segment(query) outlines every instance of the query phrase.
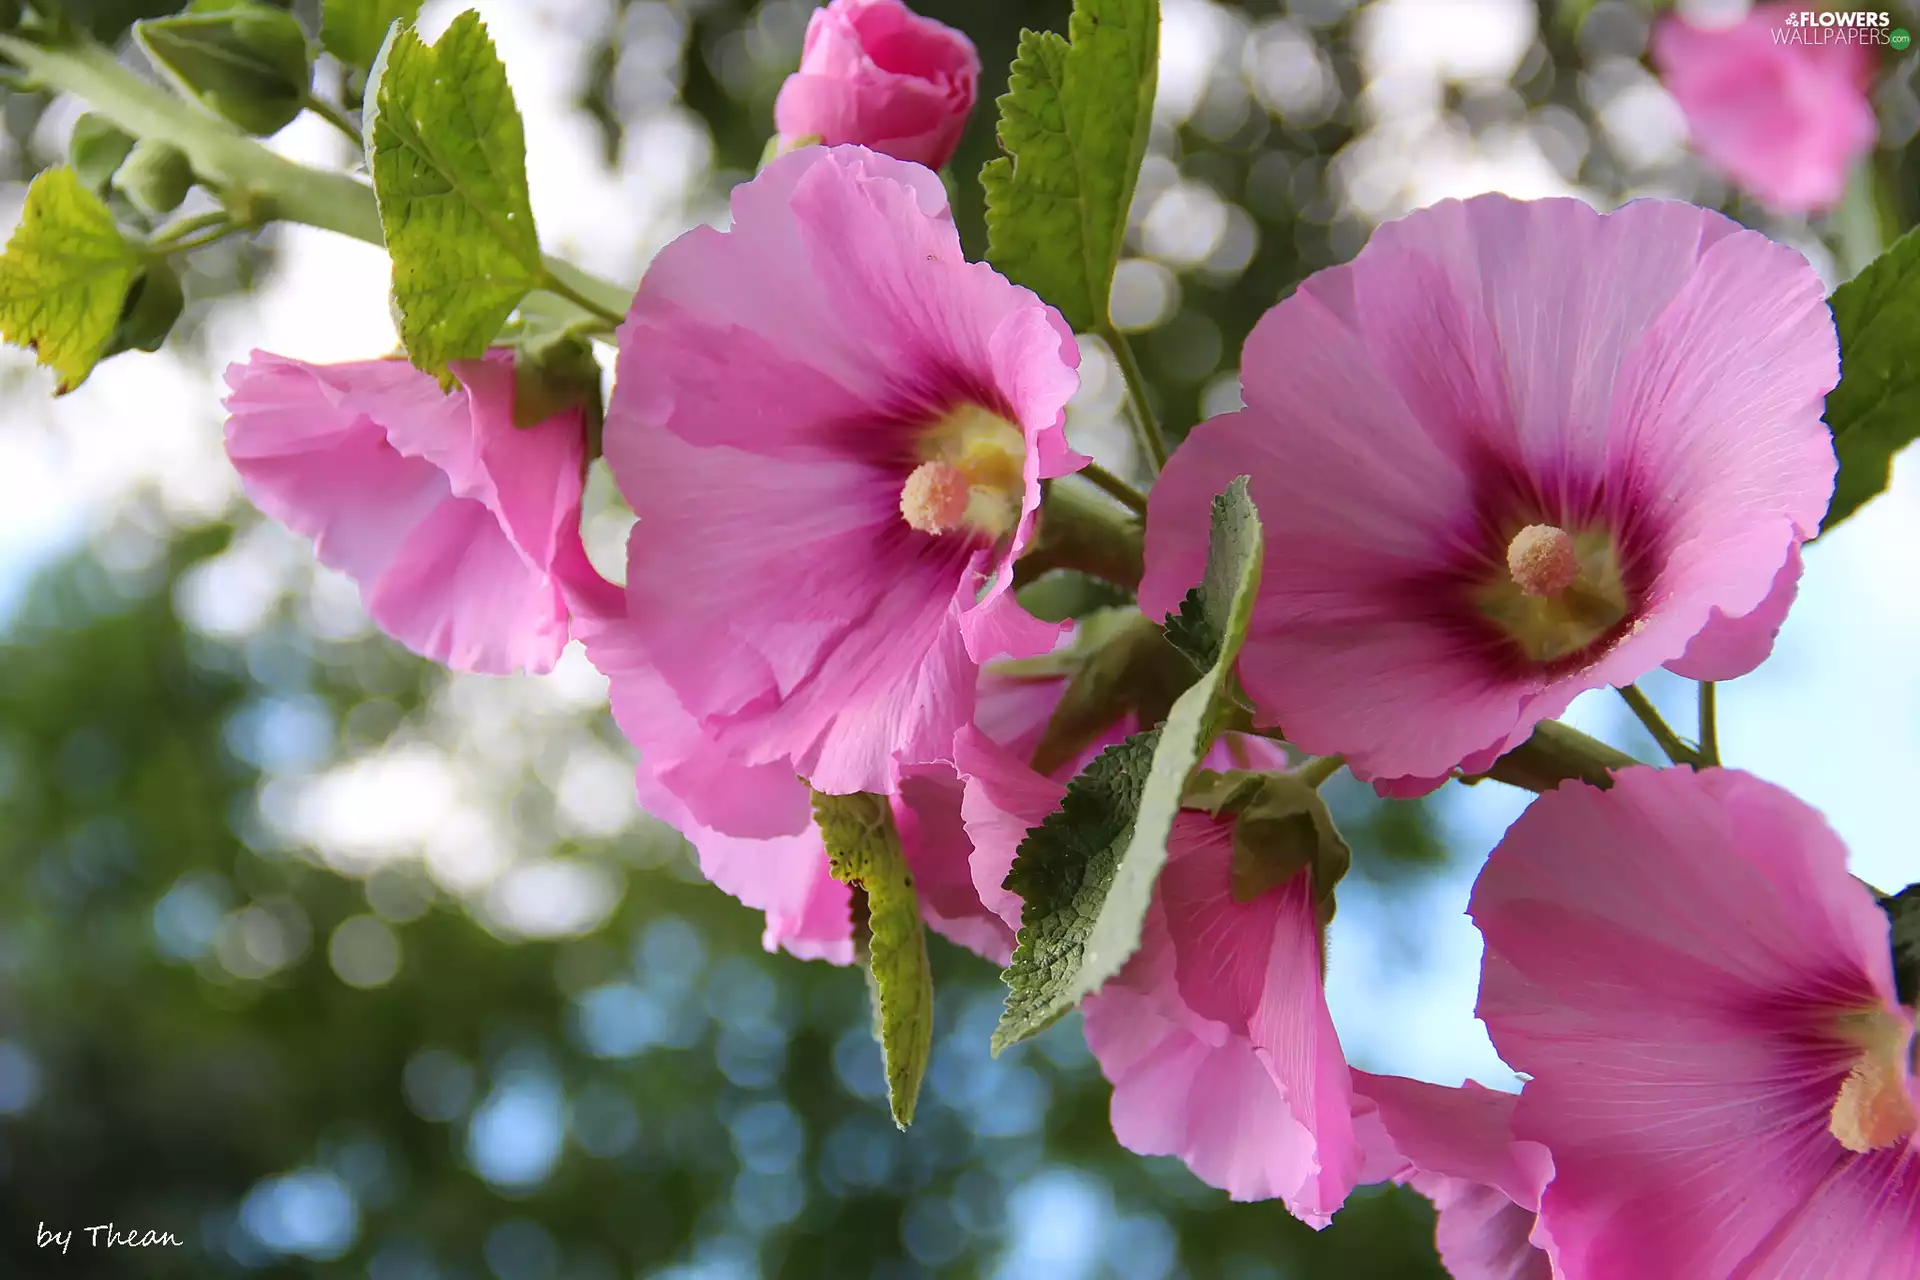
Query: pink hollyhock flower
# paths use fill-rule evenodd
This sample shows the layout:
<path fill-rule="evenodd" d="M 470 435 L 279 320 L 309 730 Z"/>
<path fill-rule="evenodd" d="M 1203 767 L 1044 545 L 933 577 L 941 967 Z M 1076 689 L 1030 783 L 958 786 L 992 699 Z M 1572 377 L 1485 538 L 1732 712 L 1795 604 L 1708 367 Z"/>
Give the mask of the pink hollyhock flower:
<path fill-rule="evenodd" d="M 1836 470 L 1822 399 L 1837 381 L 1837 342 L 1820 282 L 1802 256 L 1707 210 L 1667 201 L 1637 201 L 1605 216 L 1572 199 L 1525 202 L 1486 196 L 1438 204 L 1380 228 L 1354 262 L 1319 272 L 1260 320 L 1243 353 L 1246 409 L 1201 423 L 1178 451 L 1151 494 L 1142 607 L 1149 615 L 1174 608 L 1204 564 L 1208 503 L 1236 475 L 1248 473 L 1271 547 L 1239 673 L 1261 716 L 1310 753 L 1344 753 L 1355 773 L 1398 795 L 1430 788 L 1455 767 L 1477 773 L 1588 689 L 1625 684 L 1663 664 L 1689 678 L 1730 679 L 1767 653 L 1795 583 L 1798 544 L 1818 531 Z"/>
<path fill-rule="evenodd" d="M 526 430 L 513 426 L 513 357 L 504 351 L 453 365 L 462 389 L 444 395 L 434 378 L 397 359 L 317 366 L 256 350 L 249 361 L 228 367 L 226 447 L 248 497 L 267 514 L 313 541 L 320 561 L 354 579 L 374 623 L 409 649 L 456 669 L 497 674 L 550 671 L 569 638 L 564 583 L 588 572 L 578 529 L 586 450 L 583 414 L 573 409 Z"/>
<path fill-rule="evenodd" d="M 989 268 L 964 261 L 940 181 L 928 171 L 857 147 L 809 148 L 778 160 L 732 194 L 733 229 L 695 228 L 654 259 L 621 332 L 618 380 L 605 428 L 605 455 L 639 520 L 629 545 L 626 622 L 636 646 L 713 750 L 743 766 L 777 766 L 827 793 L 896 792 L 903 767 L 949 759 L 955 732 L 970 722 L 981 661 L 1046 652 L 1060 631 L 1022 612 L 1010 592 L 1011 567 L 1032 533 L 1042 481 L 1085 465 L 1064 443 L 1064 406 L 1077 384 L 1075 339 L 1057 313 Z M 729 797 L 713 795 L 708 821 L 741 835 L 721 813 Z"/>
<path fill-rule="evenodd" d="M 1610 791 L 1569 783 L 1535 801 L 1494 851 L 1475 888 L 1469 909 L 1487 942 L 1478 1012 L 1506 1062 L 1530 1077 L 1514 1115 L 1514 1134 L 1551 1149 L 1556 1174 L 1540 1200 L 1550 1248 L 1566 1275 L 1692 1280 L 1734 1276 L 1877 1280 L 1920 1275 L 1920 1146 L 1914 1140 L 1913 1016 L 1897 1002 L 1887 919 L 1867 888 L 1847 874 L 1845 848 L 1816 812 L 1783 790 L 1737 771 L 1632 768 L 1618 774 Z"/>
<path fill-rule="evenodd" d="M 1433 1202 L 1437 1211 L 1436 1248 L 1454 1280 L 1554 1280 L 1556 1274 L 1547 1253 L 1535 1243 L 1541 1192 L 1553 1176 L 1552 1158 L 1542 1145 L 1513 1139 L 1511 1123 L 1517 1096 L 1470 1083 L 1460 1089 L 1355 1071 L 1356 1121 L 1367 1156 L 1366 1182 L 1387 1178 L 1410 1185 Z"/>
<path fill-rule="evenodd" d="M 1877 121 L 1868 95 L 1876 60 L 1871 46 L 1853 42 L 1818 43 L 1832 28 L 1799 29 L 1785 20 L 1802 7 L 1793 3 L 1756 6 L 1740 23 L 1704 29 L 1675 14 L 1658 20 L 1650 49 L 1662 82 L 1682 108 L 1695 146 L 1713 166 L 1768 205 L 1783 212 L 1801 214 L 1829 209 L 1841 200 L 1849 167 L 1874 145 Z M 1806 42 L 1785 42 L 1791 36 L 1804 36 Z"/>
<path fill-rule="evenodd" d="M 702 873 L 718 888 L 765 915 L 764 947 L 840 964 L 853 961 L 851 890 L 832 877 L 825 846 L 813 819 L 809 788 L 790 771 L 771 765 L 743 765 L 716 751 L 670 688 L 649 665 L 625 619 L 626 594 L 596 576 L 593 586 L 575 591 L 576 630 L 592 663 L 608 677 L 612 712 L 619 727 L 641 752 L 635 786 L 643 809 L 681 833 L 695 847 Z M 907 769 L 891 805 L 927 924 L 950 940 L 1003 964 L 1011 954 L 1015 930 L 981 904 L 971 885 L 970 846 L 960 817 L 961 784 L 950 765 L 934 764 Z"/>
<path fill-rule="evenodd" d="M 1195 811 L 1178 815 L 1168 846 L 1169 857 L 1145 924 L 1140 948 L 1117 977 L 1082 1005 L 1088 1043 L 1114 1089 L 1110 1120 L 1121 1144 L 1141 1154 L 1179 1156 L 1201 1179 L 1241 1201 L 1279 1197 L 1302 1220 L 1323 1227 L 1360 1177 L 1360 1155 L 1353 1132 L 1348 1071 L 1324 998 L 1318 923 L 1309 870 L 1247 903 L 1234 900 L 1231 888 L 1233 823 Z M 974 847 L 973 879 L 981 900 L 1017 929 L 1022 903 L 1002 886 L 1023 836 L 1059 805 L 1065 784 L 1035 773 L 1018 758 L 977 732 L 964 731 L 956 742 L 956 763 L 967 783 L 963 812 Z"/>
<path fill-rule="evenodd" d="M 790 145 L 804 138 L 829 144 L 854 144 L 935 169 L 946 163 L 957 146 L 975 101 L 981 61 L 967 35 L 939 22 L 915 14 L 899 0 L 834 0 L 810 18 L 799 70 L 785 81 L 775 105 L 775 121 L 780 137 Z"/>

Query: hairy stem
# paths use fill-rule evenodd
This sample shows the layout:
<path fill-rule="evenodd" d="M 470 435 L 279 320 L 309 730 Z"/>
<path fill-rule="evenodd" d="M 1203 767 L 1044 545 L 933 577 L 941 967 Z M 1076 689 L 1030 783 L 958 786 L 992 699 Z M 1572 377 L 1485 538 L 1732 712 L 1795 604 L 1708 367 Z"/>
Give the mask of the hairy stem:
<path fill-rule="evenodd" d="M 1112 351 L 1120 368 L 1127 388 L 1137 443 L 1150 472 L 1155 476 L 1166 465 L 1168 452 L 1159 424 L 1150 405 L 1144 375 L 1125 335 L 1109 322 L 1098 331 Z"/>
<path fill-rule="evenodd" d="M 1312 758 L 1302 763 L 1295 772 L 1296 776 L 1308 785 L 1316 789 L 1327 781 L 1345 765 L 1345 758 L 1338 753 Z"/>
<path fill-rule="evenodd" d="M 62 45 L 43 45 L 12 35 L 0 34 L 0 53 L 41 86 L 80 98 L 132 137 L 163 140 L 184 152 L 203 183 L 218 194 L 237 222 L 255 226 L 271 219 L 302 223 L 383 247 L 382 229 L 372 188 L 345 173 L 301 165 L 276 153 L 219 118 L 197 108 L 119 63 L 110 51 L 91 41 Z M 549 256 L 544 265 L 555 284 L 567 290 L 567 300 L 591 299 L 588 314 L 625 316 L 632 292 Z"/>
<path fill-rule="evenodd" d="M 1048 486 L 1048 493 L 1041 510 L 1037 535 L 1016 567 L 1015 586 L 1022 586 L 1054 568 L 1078 570 L 1130 590 L 1137 589 L 1143 572 L 1143 530 L 1138 520 L 1083 489 L 1053 481 Z"/>
<path fill-rule="evenodd" d="M 1686 744 L 1666 722 L 1643 691 L 1633 684 L 1616 687 L 1622 698 L 1661 748 L 1671 762 L 1677 765 L 1699 766 L 1702 754 Z"/>
<path fill-rule="evenodd" d="M 305 109 L 321 118 L 351 141 L 357 151 L 363 146 L 362 132 L 343 111 L 329 102 L 309 93 L 304 100 Z"/>
<path fill-rule="evenodd" d="M 1087 466 L 1075 474 L 1085 479 L 1121 502 L 1135 513 L 1144 517 L 1147 509 L 1147 497 L 1097 463 L 1090 462 Z"/>

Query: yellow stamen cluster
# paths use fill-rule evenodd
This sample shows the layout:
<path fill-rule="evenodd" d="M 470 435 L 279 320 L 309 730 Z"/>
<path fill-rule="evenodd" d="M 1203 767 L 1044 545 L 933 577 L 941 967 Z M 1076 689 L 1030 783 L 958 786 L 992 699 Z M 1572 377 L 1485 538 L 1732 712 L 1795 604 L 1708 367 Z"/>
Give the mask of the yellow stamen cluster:
<path fill-rule="evenodd" d="M 1018 426 L 979 405 L 965 404 L 929 424 L 919 438 L 917 448 L 921 462 L 907 478 L 901 491 L 900 508 L 903 519 L 914 529 L 937 536 L 965 528 L 997 539 L 1012 531 L 1019 519 L 1025 488 L 1025 439 Z"/>

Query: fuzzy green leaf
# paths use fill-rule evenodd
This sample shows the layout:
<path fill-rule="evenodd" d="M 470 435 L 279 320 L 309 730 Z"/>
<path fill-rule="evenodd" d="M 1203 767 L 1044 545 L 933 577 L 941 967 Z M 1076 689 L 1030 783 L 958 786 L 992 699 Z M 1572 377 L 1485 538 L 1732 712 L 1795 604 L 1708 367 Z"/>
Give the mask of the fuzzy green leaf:
<path fill-rule="evenodd" d="M 999 140 L 1007 155 L 991 161 L 982 171 L 991 262 L 1014 282 L 1027 286 L 1057 308 L 1076 330 L 1094 330 L 1107 323 L 1111 285 L 1150 128 L 1156 84 L 1160 17 L 1158 0 L 1076 0 L 1069 24 L 1070 43 L 1054 33 L 1023 31 L 1007 92 L 999 100 Z"/>
<path fill-rule="evenodd" d="M 834 878 L 864 891 L 870 937 L 867 949 L 870 975 L 877 995 L 876 1028 L 884 1055 L 892 1116 L 903 1130 L 910 1124 L 931 1051 L 933 1016 L 932 981 L 924 930 L 914 886 L 887 798 L 870 794 L 836 795 L 813 794 L 814 813 L 828 853 Z"/>
<path fill-rule="evenodd" d="M 321 41 L 327 52 L 349 67 L 364 70 L 372 66 L 383 43 L 395 22 L 411 26 L 422 6 L 422 0 L 322 0 Z"/>
<path fill-rule="evenodd" d="M 45 169 L 31 184 L 20 223 L 0 256 L 0 331 L 9 343 L 34 349 L 40 362 L 56 372 L 59 395 L 79 387 L 106 351 L 115 334 L 130 291 L 142 268 L 141 255 L 120 233 L 105 203 L 85 187 L 71 167 Z"/>
<path fill-rule="evenodd" d="M 1060 809 L 1026 835 L 1005 884 L 1024 901 L 1018 945 L 1003 978 L 1010 990 L 992 1044 L 995 1052 L 1041 1031 L 1114 976 L 1136 950 L 1154 886 L 1167 858 L 1167 840 L 1195 769 L 1219 734 L 1233 707 L 1227 693 L 1232 665 L 1244 640 L 1263 560 L 1263 535 L 1244 476 L 1215 500 L 1205 582 L 1189 599 L 1218 645 L 1204 656 L 1200 678 L 1175 700 L 1163 724 L 1108 748 L 1070 784 Z"/>
<path fill-rule="evenodd" d="M 1920 435 L 1920 231 L 1909 232 L 1854 278 L 1836 289 L 1830 300 L 1839 336 L 1842 378 L 1827 398 L 1825 419 L 1832 430 L 1839 466 L 1834 495 L 1823 523 L 1823 532 L 1835 526 L 1888 486 L 1892 457 Z"/>
<path fill-rule="evenodd" d="M 448 362 L 482 356 L 518 302 L 545 279 L 526 179 L 523 125 L 502 65 L 479 17 L 470 10 L 456 18 L 436 45 L 426 46 L 410 28 L 397 28 L 378 57 L 367 97 L 366 128 L 369 164 L 393 271 L 392 280 L 402 339 L 413 364 L 452 385 Z"/>

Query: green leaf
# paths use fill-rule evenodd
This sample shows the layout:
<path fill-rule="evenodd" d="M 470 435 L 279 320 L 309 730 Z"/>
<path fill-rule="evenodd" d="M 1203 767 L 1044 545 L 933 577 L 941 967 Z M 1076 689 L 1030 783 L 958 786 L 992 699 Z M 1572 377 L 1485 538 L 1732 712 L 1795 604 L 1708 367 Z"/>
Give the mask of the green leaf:
<path fill-rule="evenodd" d="M 448 361 L 482 356 L 518 302 L 545 279 L 526 178 L 524 130 L 504 70 L 479 16 L 470 10 L 458 16 L 435 45 L 426 46 L 410 28 L 396 28 L 377 59 L 367 96 L 366 127 L 369 163 L 393 273 L 392 281 L 402 340 L 414 364 L 452 386 Z"/>
<path fill-rule="evenodd" d="M 290 13 L 248 0 L 202 0 L 183 14 L 135 23 L 134 36 L 153 64 L 182 90 L 245 131 L 262 136 L 278 132 L 302 112 L 311 83 L 313 51 L 301 26 Z"/>
<path fill-rule="evenodd" d="M 869 969 L 877 995 L 876 1027 L 884 1054 L 892 1116 L 902 1130 L 910 1124 L 931 1051 L 933 1015 L 932 981 L 922 920 L 913 881 L 886 797 L 862 793 L 835 797 L 814 792 L 813 806 L 835 879 L 864 891 L 870 932 Z"/>
<path fill-rule="evenodd" d="M 347 66 L 364 71 L 372 66 L 390 30 L 396 22 L 411 26 L 422 6 L 422 0 L 322 0 L 321 41 L 326 51 Z"/>
<path fill-rule="evenodd" d="M 1827 400 L 1825 418 L 1833 432 L 1839 467 L 1835 491 L 1821 530 L 1831 529 L 1888 486 L 1892 456 L 1920 435 L 1920 230 L 1906 234 L 1858 275 L 1835 290 L 1830 300 L 1839 337 L 1842 378 Z"/>
<path fill-rule="evenodd" d="M 1225 773 L 1199 772 L 1183 798 L 1183 806 L 1235 819 L 1230 891 L 1237 902 L 1249 902 L 1291 880 L 1300 870 L 1311 867 L 1316 900 L 1323 925 L 1332 918 L 1335 888 L 1351 866 L 1351 850 L 1337 829 L 1327 805 L 1312 784 L 1291 773 L 1233 771 Z"/>
<path fill-rule="evenodd" d="M 1077 331 L 1097 330 L 1107 323 L 1112 277 L 1120 253 L 1135 184 L 1148 139 L 1156 84 L 1160 17 L 1158 0 L 1076 0 L 1069 24 L 1071 43 L 1054 33 L 1023 31 L 1007 94 L 999 98 L 999 140 L 1007 155 L 989 162 L 982 172 L 991 262 L 1014 282 L 1027 286 L 1058 309 Z"/>
<path fill-rule="evenodd" d="M 1205 581 L 1188 600 L 1218 644 L 1206 654 L 1199 679 L 1176 699 L 1163 724 L 1107 749 L 1070 784 L 1060 809 L 1031 831 L 1020 847 L 1005 886 L 1023 898 L 1022 925 L 1011 964 L 1002 976 L 1010 991 L 992 1045 L 995 1053 L 1044 1029 L 1119 972 L 1136 949 L 1158 875 L 1166 862 L 1168 838 L 1194 770 L 1235 708 L 1227 693 L 1230 671 L 1246 633 L 1263 560 L 1263 533 L 1243 476 L 1215 500 Z"/>
<path fill-rule="evenodd" d="M 104 354 L 115 333 L 130 290 L 143 267 L 141 255 L 121 234 L 104 202 L 86 188 L 72 169 L 63 166 L 44 170 L 29 188 L 21 220 L 0 257 L 0 331 L 9 343 L 34 349 L 40 362 L 55 371 L 59 395 L 78 388 Z"/>

